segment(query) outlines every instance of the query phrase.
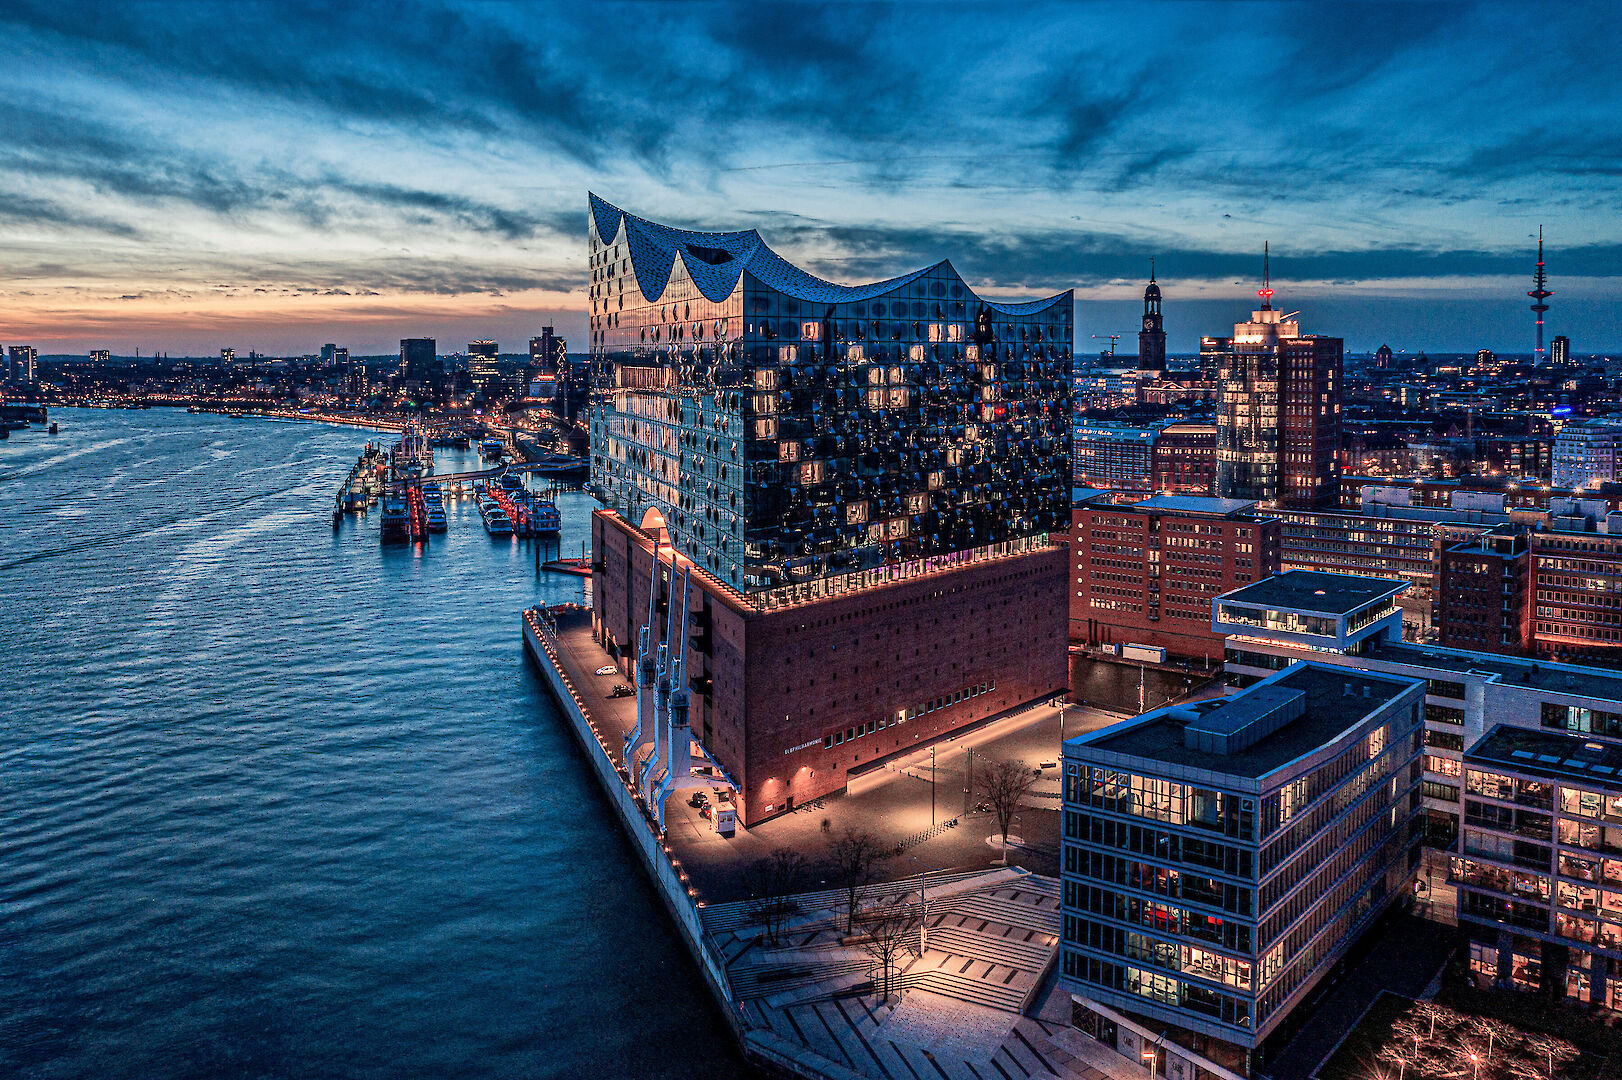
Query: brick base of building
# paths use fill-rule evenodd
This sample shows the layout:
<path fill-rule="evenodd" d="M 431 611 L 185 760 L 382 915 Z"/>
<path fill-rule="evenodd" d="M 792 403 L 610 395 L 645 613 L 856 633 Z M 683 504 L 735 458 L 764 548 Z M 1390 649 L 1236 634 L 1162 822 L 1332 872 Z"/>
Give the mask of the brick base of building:
<path fill-rule="evenodd" d="M 692 566 L 688 663 L 694 736 L 742 789 L 739 823 L 749 825 L 844 788 L 848 772 L 899 752 L 921 746 L 1024 704 L 1064 693 L 1068 687 L 1066 549 L 1057 545 L 926 572 L 808 602 L 758 611 L 745 597 Z M 690 568 L 688 561 L 608 510 L 593 515 L 593 605 L 596 636 L 610 651 L 629 659 L 649 608 L 648 588 L 656 560 L 660 568 L 654 609 L 662 632 L 673 574 Z"/>

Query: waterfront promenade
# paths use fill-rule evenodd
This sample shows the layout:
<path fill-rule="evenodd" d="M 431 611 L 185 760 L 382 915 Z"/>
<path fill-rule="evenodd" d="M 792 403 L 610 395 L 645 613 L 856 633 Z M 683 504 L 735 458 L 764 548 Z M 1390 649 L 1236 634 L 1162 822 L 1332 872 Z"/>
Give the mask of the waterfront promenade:
<path fill-rule="evenodd" d="M 1057 777 L 1044 779 L 1018 817 L 1024 844 L 1012 850 L 1009 867 L 986 838 L 997 831 L 989 814 L 962 815 L 962 776 L 949 763 L 995 753 L 1048 761 L 1057 755 L 1057 710 L 1012 718 L 936 754 L 935 829 L 927 827 L 931 805 L 926 750 L 854 794 L 834 796 L 722 839 L 695 812 L 673 817 L 662 837 L 626 781 L 621 737 L 635 725 L 635 698 L 608 696 L 621 677 L 594 674 L 613 660 L 593 642 L 587 609 L 571 606 L 524 613 L 524 643 L 561 703 L 578 741 L 747 1055 L 778 1069 L 805 1077 L 972 1080 L 989 1075 L 1125 1080 L 1126 1069 L 1069 1028 L 1069 1000 L 1052 978 L 1059 936 L 1058 883 L 1053 873 L 1033 873 L 1023 862 L 1054 863 L 1057 845 Z M 831 886 L 826 861 L 828 840 L 847 826 L 871 830 L 885 847 L 905 850 L 884 860 L 859 902 L 861 912 L 909 911 L 926 921 L 928 940 L 908 950 L 896 967 L 895 991 L 886 1001 L 879 992 L 881 969 L 856 938 L 843 937 L 843 890 Z M 745 867 L 779 846 L 803 852 L 809 871 L 780 932 L 766 935 L 758 902 L 743 885 Z M 1072 717 L 1066 723 L 1107 724 L 1109 717 Z"/>

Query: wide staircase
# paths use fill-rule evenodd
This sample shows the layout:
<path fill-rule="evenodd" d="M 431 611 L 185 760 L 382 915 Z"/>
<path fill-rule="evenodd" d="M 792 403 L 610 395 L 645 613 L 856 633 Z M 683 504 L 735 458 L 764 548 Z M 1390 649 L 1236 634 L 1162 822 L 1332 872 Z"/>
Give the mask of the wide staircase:
<path fill-rule="evenodd" d="M 1059 939 L 1058 882 L 1016 870 L 931 876 L 927 892 L 927 949 L 921 956 L 910 952 L 892 975 L 892 989 L 921 989 L 968 1003 L 1011 1012 L 1024 1012 L 1055 956 Z M 797 895 L 795 913 L 787 919 L 778 946 L 768 947 L 760 939 L 759 919 L 749 901 L 711 906 L 702 911 L 706 933 L 726 962 L 731 990 L 738 1001 L 801 1003 L 838 997 L 883 978 L 879 965 L 856 946 L 840 945 L 846 896 L 842 889 Z M 917 888 L 904 880 L 860 889 L 861 909 L 868 913 L 890 906 L 917 907 Z"/>

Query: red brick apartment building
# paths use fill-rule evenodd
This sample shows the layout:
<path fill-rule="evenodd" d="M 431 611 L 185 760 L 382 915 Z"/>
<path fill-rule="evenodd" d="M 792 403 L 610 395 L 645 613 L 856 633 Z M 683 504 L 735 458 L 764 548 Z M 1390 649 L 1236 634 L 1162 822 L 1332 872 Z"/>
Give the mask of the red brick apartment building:
<path fill-rule="evenodd" d="M 693 734 L 741 788 L 740 823 L 752 824 L 843 788 L 849 775 L 961 729 L 1065 692 L 1069 686 L 1062 591 L 1066 570 L 1066 550 L 1058 543 L 1030 541 L 998 545 L 996 550 L 924 560 L 891 569 L 893 580 L 872 580 L 818 599 L 764 610 L 697 567 L 692 567 L 690 674 Z M 600 643 L 628 663 L 649 607 L 647 593 L 656 557 L 661 566 L 656 609 L 662 619 L 669 603 L 670 568 L 692 565 L 658 536 L 641 531 L 610 510 L 593 514 L 593 628 Z"/>
<path fill-rule="evenodd" d="M 1074 507 L 1070 537 L 1070 641 L 1091 645 L 1138 643 L 1163 647 L 1173 656 L 1222 660 L 1224 639 L 1212 631 L 1212 598 L 1223 593 L 1269 576 L 1278 570 L 1281 528 L 1277 518 L 1258 512 L 1254 502 L 1191 496 L 1159 496 L 1135 502 L 1115 503 L 1107 493 L 1081 499 Z"/>
<path fill-rule="evenodd" d="M 1511 654 L 1523 653 L 1531 639 L 1532 611 L 1527 533 L 1515 526 L 1500 526 L 1441 549 L 1439 559 L 1436 617 L 1439 645 L 1464 650 Z"/>
<path fill-rule="evenodd" d="M 1622 666 L 1622 534 L 1550 531 L 1530 533 L 1532 604 L 1531 631 L 1534 652 L 1562 660 Z"/>
<path fill-rule="evenodd" d="M 1153 447 L 1152 466 L 1152 490 L 1158 493 L 1209 496 L 1213 494 L 1216 480 L 1216 425 L 1208 423 L 1180 422 L 1163 427 Z"/>

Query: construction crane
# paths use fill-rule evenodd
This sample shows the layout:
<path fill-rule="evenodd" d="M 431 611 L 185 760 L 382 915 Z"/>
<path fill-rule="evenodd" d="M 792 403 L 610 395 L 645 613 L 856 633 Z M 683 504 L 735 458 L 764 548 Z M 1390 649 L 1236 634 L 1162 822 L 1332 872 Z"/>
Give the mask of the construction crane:
<path fill-rule="evenodd" d="M 1106 335 L 1093 334 L 1091 336 L 1093 340 L 1103 340 L 1107 338 L 1110 342 L 1110 347 L 1107 355 L 1112 362 L 1116 355 L 1116 348 L 1118 340 L 1125 335 L 1121 334 L 1104 334 Z"/>

